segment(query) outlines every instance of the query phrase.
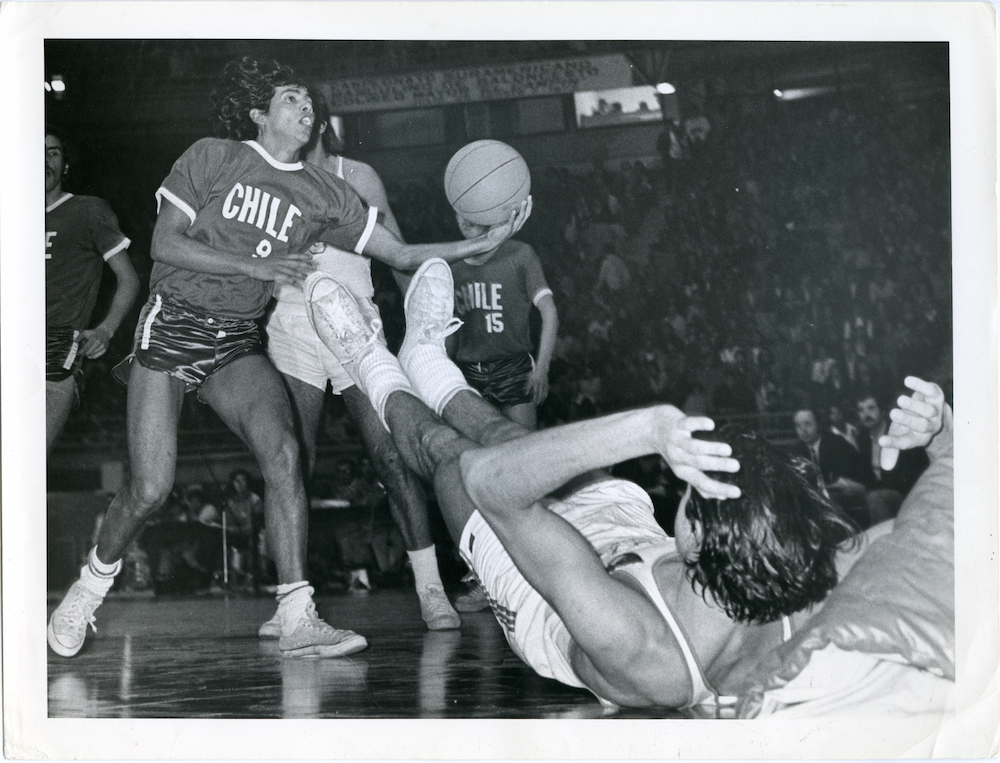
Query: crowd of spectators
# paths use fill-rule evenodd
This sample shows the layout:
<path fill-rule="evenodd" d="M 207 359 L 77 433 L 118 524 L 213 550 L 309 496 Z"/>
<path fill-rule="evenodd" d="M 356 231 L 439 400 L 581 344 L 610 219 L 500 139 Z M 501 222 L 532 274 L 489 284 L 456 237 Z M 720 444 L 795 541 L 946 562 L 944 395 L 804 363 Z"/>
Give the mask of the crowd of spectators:
<path fill-rule="evenodd" d="M 884 397 L 909 373 L 923 374 L 951 390 L 951 274 L 947 113 L 927 113 L 930 107 L 840 96 L 795 104 L 729 99 L 720 110 L 697 117 L 698 130 L 675 129 L 661 157 L 609 166 L 534 169 L 534 213 L 520 235 L 537 249 L 556 297 L 561 325 L 550 396 L 539 415 L 548 424 L 654 401 L 668 401 L 690 410 L 724 416 L 790 411 L 803 406 L 841 404 L 852 411 L 854 394 L 868 389 Z M 414 241 L 441 240 L 455 234 L 451 211 L 435 178 L 389 185 L 390 199 L 405 236 Z M 394 330 L 398 328 L 398 297 L 390 294 L 382 305 Z"/>

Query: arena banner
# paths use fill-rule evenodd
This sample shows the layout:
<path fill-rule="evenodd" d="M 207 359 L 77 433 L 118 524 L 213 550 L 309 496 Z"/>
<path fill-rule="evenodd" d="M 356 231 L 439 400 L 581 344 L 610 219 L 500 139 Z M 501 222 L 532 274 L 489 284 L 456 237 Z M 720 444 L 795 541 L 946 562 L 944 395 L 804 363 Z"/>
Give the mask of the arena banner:
<path fill-rule="evenodd" d="M 624 54 L 608 55 L 422 72 L 385 76 L 330 80 L 323 87 L 336 114 L 428 107 L 464 103 L 563 94 L 583 90 L 601 90 L 632 85 L 631 65 Z"/>

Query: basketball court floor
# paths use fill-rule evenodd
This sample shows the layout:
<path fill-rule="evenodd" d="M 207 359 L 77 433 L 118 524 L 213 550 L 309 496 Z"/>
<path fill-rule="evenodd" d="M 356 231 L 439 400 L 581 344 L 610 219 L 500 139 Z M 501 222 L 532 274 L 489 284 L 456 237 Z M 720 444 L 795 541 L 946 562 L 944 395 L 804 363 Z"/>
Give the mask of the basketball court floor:
<path fill-rule="evenodd" d="M 48 650 L 48 714 L 50 718 L 193 718 L 216 719 L 281 718 L 312 719 L 342 718 L 403 719 L 409 718 L 540 719 L 579 718 L 683 718 L 677 711 L 604 709 L 590 693 L 539 677 L 512 653 L 490 611 L 464 614 L 461 630 L 428 632 L 420 616 L 418 600 L 411 588 L 395 587 L 362 594 L 339 592 L 315 597 L 319 614 L 334 626 L 355 629 L 369 640 L 368 650 L 340 659 L 285 659 L 278 653 L 277 642 L 257 639 L 257 627 L 274 613 L 274 597 L 226 594 L 177 597 L 132 597 L 111 595 L 97 612 L 97 633 L 90 632 L 83 649 L 75 658 L 62 658 Z M 59 596 L 49 597 L 48 613 L 58 605 Z"/>

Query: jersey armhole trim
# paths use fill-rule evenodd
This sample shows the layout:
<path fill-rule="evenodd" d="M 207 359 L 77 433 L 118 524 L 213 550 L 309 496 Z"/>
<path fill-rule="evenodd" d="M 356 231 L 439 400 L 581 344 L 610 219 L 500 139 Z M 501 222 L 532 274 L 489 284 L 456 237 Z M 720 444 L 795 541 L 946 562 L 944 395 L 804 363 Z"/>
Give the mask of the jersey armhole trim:
<path fill-rule="evenodd" d="M 543 288 L 537 292 L 532 301 L 536 307 L 541 299 L 546 296 L 554 296 L 553 291 L 549 288 Z"/>
<path fill-rule="evenodd" d="M 365 228 L 359 240 L 354 249 L 354 253 L 359 255 L 363 253 L 364 249 L 368 242 L 377 223 L 378 207 L 368 207 L 368 216 Z"/>
<path fill-rule="evenodd" d="M 103 260 L 106 262 L 116 254 L 127 249 L 131 245 L 131 241 L 128 237 L 124 237 L 122 241 L 116 246 L 103 255 Z"/>
<path fill-rule="evenodd" d="M 161 203 L 162 199 L 166 199 L 173 204 L 189 218 L 192 225 L 196 219 L 196 213 L 193 208 L 165 187 L 161 186 L 156 192 L 155 195 L 157 202 L 157 214 L 160 214 Z"/>

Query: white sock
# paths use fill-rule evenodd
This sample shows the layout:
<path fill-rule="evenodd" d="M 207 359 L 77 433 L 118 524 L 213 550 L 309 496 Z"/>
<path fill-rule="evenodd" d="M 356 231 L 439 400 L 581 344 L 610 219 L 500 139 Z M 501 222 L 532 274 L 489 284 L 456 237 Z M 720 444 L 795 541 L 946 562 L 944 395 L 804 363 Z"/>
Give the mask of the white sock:
<path fill-rule="evenodd" d="M 82 566 L 80 580 L 81 584 L 93 593 L 104 597 L 113 585 L 116 575 L 122 570 L 122 560 L 120 559 L 111 564 L 105 564 L 96 557 L 96 546 L 89 552 L 87 565 Z"/>
<path fill-rule="evenodd" d="M 407 552 L 415 578 L 415 587 L 418 592 L 431 586 L 443 587 L 439 572 L 435 545 L 426 548 Z"/>
<path fill-rule="evenodd" d="M 385 409 L 388 398 L 393 392 L 401 391 L 416 395 L 409 380 L 396 359 L 384 346 L 376 345 L 358 362 L 356 372 L 360 387 L 368 397 L 387 431 L 389 430 L 385 417 Z"/>
<path fill-rule="evenodd" d="M 314 590 L 306 580 L 286 584 L 278 584 L 276 591 L 276 599 L 278 603 L 278 615 L 283 627 L 292 621 L 289 615 L 294 615 L 304 611 L 312 601 Z M 294 620 L 299 619 L 295 616 Z"/>
<path fill-rule="evenodd" d="M 465 389 L 479 395 L 476 390 L 469 385 L 461 371 L 451 360 L 440 346 L 429 344 L 419 344 L 406 357 L 406 373 L 421 400 L 437 414 L 441 415 L 448 402 L 457 394 Z"/>

